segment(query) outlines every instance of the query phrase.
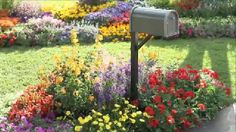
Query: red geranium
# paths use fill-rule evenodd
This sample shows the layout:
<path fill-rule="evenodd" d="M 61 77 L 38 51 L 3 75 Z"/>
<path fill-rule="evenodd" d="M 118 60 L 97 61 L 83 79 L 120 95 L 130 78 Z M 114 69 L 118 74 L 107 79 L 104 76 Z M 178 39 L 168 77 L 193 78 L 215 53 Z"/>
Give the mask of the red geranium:
<path fill-rule="evenodd" d="M 155 74 L 150 74 L 149 77 L 149 82 L 150 88 L 154 88 L 158 83 L 158 80 Z"/>
<path fill-rule="evenodd" d="M 170 115 L 168 116 L 167 117 L 167 122 L 172 125 L 174 125 L 175 121 L 173 117 Z"/>
<path fill-rule="evenodd" d="M 198 103 L 198 107 L 201 111 L 205 111 L 206 110 L 206 106 L 204 104 L 200 103 L 199 105 Z"/>
<path fill-rule="evenodd" d="M 185 128 L 190 128 L 191 126 L 191 122 L 186 119 L 183 119 L 183 124 Z"/>
<path fill-rule="evenodd" d="M 155 111 L 154 110 L 151 106 L 147 106 L 145 109 L 145 113 L 146 112 L 151 116 L 155 115 Z"/>
<path fill-rule="evenodd" d="M 232 88 L 229 87 L 225 88 L 225 91 L 226 95 L 230 96 L 231 94 L 231 89 Z"/>
<path fill-rule="evenodd" d="M 193 110 L 192 108 L 188 108 L 186 112 L 187 115 L 192 115 L 194 111 Z"/>
<path fill-rule="evenodd" d="M 184 93 L 184 99 L 190 98 L 191 99 L 195 97 L 195 95 L 193 91 L 188 91 Z"/>
<path fill-rule="evenodd" d="M 160 96 L 155 96 L 153 100 L 154 103 L 161 103 L 162 101 L 162 97 Z"/>
<path fill-rule="evenodd" d="M 141 102 L 137 99 L 134 100 L 133 101 L 132 99 L 131 104 L 137 107 L 139 107 L 140 103 Z"/>
<path fill-rule="evenodd" d="M 178 111 L 174 109 L 173 110 L 172 108 L 171 115 L 175 116 L 176 115 Z"/>
<path fill-rule="evenodd" d="M 166 108 L 164 104 L 158 104 L 157 107 L 159 108 L 160 112 L 160 114 L 163 114 L 164 113 Z"/>
<path fill-rule="evenodd" d="M 154 118 L 153 118 L 151 119 L 150 119 L 148 123 L 149 125 L 150 126 L 154 128 L 157 128 L 160 121 Z"/>

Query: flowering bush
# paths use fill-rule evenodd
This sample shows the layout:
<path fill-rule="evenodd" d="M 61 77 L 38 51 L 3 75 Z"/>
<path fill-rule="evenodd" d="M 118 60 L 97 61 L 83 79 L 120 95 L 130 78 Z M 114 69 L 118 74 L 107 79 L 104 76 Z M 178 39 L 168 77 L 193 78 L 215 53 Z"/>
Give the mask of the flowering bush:
<path fill-rule="evenodd" d="M 219 81 L 219 77 L 218 73 L 208 69 L 204 69 L 199 71 L 191 68 L 189 65 L 187 68 L 181 68 L 174 70 L 169 70 L 165 72 L 160 69 L 158 69 L 154 72 L 149 73 L 148 78 L 144 84 L 140 86 L 140 99 L 142 106 L 145 110 L 152 118 L 147 122 L 150 130 L 173 131 L 179 131 L 183 129 L 189 128 L 200 125 L 202 121 L 213 119 L 213 118 L 218 111 L 231 103 L 231 89 Z"/>
<path fill-rule="evenodd" d="M 101 25 L 100 30 L 102 37 L 103 35 L 104 41 L 111 41 L 115 42 L 120 41 L 128 41 L 132 38 L 131 37 L 129 29 L 130 28 L 129 24 L 113 24 L 109 26 L 102 26 Z M 139 38 L 141 38 L 141 39 L 146 37 L 147 35 L 143 33 L 141 33 L 140 35 L 139 33 Z"/>
<path fill-rule="evenodd" d="M 45 116 L 52 111 L 53 107 L 53 96 L 48 94 L 45 89 L 48 86 L 45 84 L 41 84 L 34 86 L 30 86 L 29 88 L 25 90 L 23 95 L 13 104 L 9 113 L 9 119 L 12 121 L 16 121 L 14 122 L 20 121 L 21 117 L 26 117 L 26 118 L 31 120 L 32 119 L 38 115 L 43 117 Z"/>
<path fill-rule="evenodd" d="M 17 35 L 17 43 L 24 45 L 44 45 L 61 44 L 65 42 L 68 42 L 69 38 L 68 30 L 66 24 L 62 21 L 49 16 L 45 16 L 41 18 L 36 18 L 30 19 L 28 23 L 21 24 L 15 27 L 14 29 Z"/>
<path fill-rule="evenodd" d="M 201 18 L 195 19 L 181 18 L 180 31 L 180 36 L 183 37 L 232 37 L 232 38 L 236 37 L 236 26 L 234 22 L 235 20 L 236 22 L 236 17 L 230 16 L 226 17 L 228 18 L 215 17 L 208 19 Z"/>
<path fill-rule="evenodd" d="M 113 107 L 109 109 L 105 108 L 98 111 L 94 110 L 88 115 L 83 118 L 84 117 L 79 117 L 78 119 L 78 123 L 75 127 L 75 131 L 79 132 L 80 131 L 96 131 L 100 132 L 107 131 L 129 131 L 133 130 L 140 131 L 145 130 L 145 121 L 149 116 L 144 112 L 140 111 L 133 105 L 129 104 L 129 101 L 125 100 L 120 103 L 111 105 Z"/>
<path fill-rule="evenodd" d="M 99 31 L 99 29 L 91 25 L 81 25 L 79 26 L 78 27 L 78 37 L 80 41 L 80 42 L 87 43 L 94 43 L 98 35 Z"/>
<path fill-rule="evenodd" d="M 51 3 L 47 4 L 43 4 L 42 7 L 42 11 L 45 12 L 49 12 L 53 14 L 55 16 L 63 20 L 68 20 L 66 21 L 75 20 L 79 20 L 81 19 L 88 14 L 92 12 L 94 12 L 102 10 L 106 8 L 114 6 L 117 3 L 113 1 L 114 2 L 106 2 L 106 3 L 95 6 L 87 5 L 88 4 L 75 3 L 75 2 L 68 4 L 66 4 L 55 6 Z"/>
<path fill-rule="evenodd" d="M 20 17 L 23 22 L 25 22 L 29 19 L 34 17 L 36 18 L 40 16 L 42 12 L 41 12 L 40 8 L 41 10 L 41 5 L 39 3 L 31 1 L 23 1 L 19 2 L 15 7 L 13 7 L 12 11 L 12 15 L 15 16 Z"/>
<path fill-rule="evenodd" d="M 63 132 L 72 131 L 73 129 L 72 125 L 70 123 L 57 121 L 47 117 L 48 118 L 39 118 L 35 117 L 32 122 L 26 119 L 23 115 L 18 123 L 12 123 L 8 121 L 6 117 L 0 117 L 0 128 L 1 132 L 7 132 L 11 131 L 18 132 L 27 132 L 31 131 L 42 132 L 55 132 L 53 131 Z"/>
<path fill-rule="evenodd" d="M 129 16 L 127 15 L 128 10 L 129 12 L 133 6 L 133 4 L 124 2 L 118 2 L 116 6 L 115 7 L 107 8 L 99 12 L 92 13 L 88 14 L 85 18 L 86 21 L 90 21 L 89 22 L 94 24 L 97 23 L 100 25 L 105 25 L 110 24 L 108 23 L 112 21 L 119 20 L 116 18 L 121 18 L 125 16 Z M 126 14 L 124 14 L 125 12 Z"/>
<path fill-rule="evenodd" d="M 0 46 L 4 47 L 5 46 L 11 46 L 15 44 L 16 39 L 16 35 L 13 33 L 4 33 L 0 34 Z"/>

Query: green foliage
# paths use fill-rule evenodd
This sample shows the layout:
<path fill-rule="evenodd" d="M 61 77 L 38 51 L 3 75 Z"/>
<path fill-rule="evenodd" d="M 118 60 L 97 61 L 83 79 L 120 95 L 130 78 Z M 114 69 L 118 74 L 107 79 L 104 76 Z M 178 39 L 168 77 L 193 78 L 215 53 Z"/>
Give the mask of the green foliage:
<path fill-rule="evenodd" d="M 169 1 L 171 0 L 147 0 L 147 2 L 148 4 L 157 8 L 170 8 L 171 6 Z"/>

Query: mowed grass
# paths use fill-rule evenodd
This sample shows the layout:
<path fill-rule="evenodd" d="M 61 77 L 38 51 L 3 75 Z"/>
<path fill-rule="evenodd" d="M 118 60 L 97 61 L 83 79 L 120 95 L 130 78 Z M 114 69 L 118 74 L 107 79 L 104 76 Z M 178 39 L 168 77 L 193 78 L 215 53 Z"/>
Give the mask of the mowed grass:
<path fill-rule="evenodd" d="M 167 40 L 155 40 L 149 41 L 146 45 L 148 51 L 154 51 L 158 53 L 159 63 L 163 65 L 163 66 L 167 66 L 176 62 L 178 63 L 180 67 L 190 64 L 195 68 L 200 69 L 203 67 L 210 68 L 219 72 L 222 80 L 226 83 L 231 86 L 235 94 L 236 80 L 236 44 L 235 39 L 221 38 L 219 39 L 189 39 Z M 39 81 L 38 76 L 38 72 L 42 67 L 48 72 L 53 69 L 54 64 L 53 57 L 56 54 L 62 54 L 62 47 L 66 47 L 73 48 L 69 45 L 64 45 L 64 46 L 45 47 L 20 47 L 16 46 L 8 48 L 0 48 L 0 115 L 6 114 L 9 109 L 12 102 L 22 94 L 23 90 L 27 88 L 27 86 L 37 84 Z M 130 56 L 130 42 L 121 42 L 119 43 L 104 43 L 103 47 L 109 51 L 112 55 L 125 57 L 128 60 Z M 89 51 L 93 50 L 93 45 L 83 45 L 78 48 L 79 53 L 86 56 Z"/>

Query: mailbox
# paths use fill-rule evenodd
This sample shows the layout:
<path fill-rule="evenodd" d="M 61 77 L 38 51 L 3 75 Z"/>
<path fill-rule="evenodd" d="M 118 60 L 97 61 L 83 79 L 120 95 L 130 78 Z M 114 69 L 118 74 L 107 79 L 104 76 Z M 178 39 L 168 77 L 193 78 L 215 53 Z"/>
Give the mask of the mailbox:
<path fill-rule="evenodd" d="M 172 36 L 179 34 L 178 21 L 179 21 L 178 17 L 178 13 L 174 10 L 157 9 L 140 7 L 134 7 L 131 12 L 131 16 L 130 25 L 131 32 L 140 32 L 149 34 L 155 36 L 169 37 Z"/>

